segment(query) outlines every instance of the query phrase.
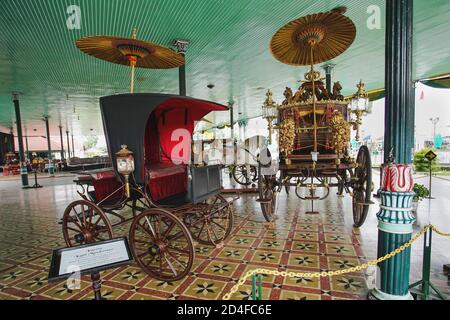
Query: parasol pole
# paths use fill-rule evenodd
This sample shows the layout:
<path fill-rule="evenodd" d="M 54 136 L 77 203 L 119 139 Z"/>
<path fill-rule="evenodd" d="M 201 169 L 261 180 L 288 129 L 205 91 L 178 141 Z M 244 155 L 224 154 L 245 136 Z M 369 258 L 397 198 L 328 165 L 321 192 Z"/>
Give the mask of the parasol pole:
<path fill-rule="evenodd" d="M 316 107 L 316 94 L 315 85 L 314 64 L 314 59 L 313 52 L 314 44 L 314 40 L 310 40 L 311 58 L 311 69 L 312 85 L 313 105 L 313 109 L 314 129 L 314 151 L 316 154 L 318 149 L 317 140 L 317 128 Z"/>
<path fill-rule="evenodd" d="M 130 62 L 131 70 L 131 74 L 130 89 L 130 93 L 133 94 L 134 92 L 134 84 L 135 72 L 135 68 L 137 61 L 137 57 L 135 56 L 129 56 L 128 58 Z M 133 39 L 137 39 L 137 29 L 138 28 L 134 27 L 132 37 Z"/>
<path fill-rule="evenodd" d="M 134 57 L 129 57 L 130 61 L 131 69 L 131 76 L 130 89 L 130 93 L 133 94 L 134 92 L 134 80 L 135 74 L 136 58 Z"/>

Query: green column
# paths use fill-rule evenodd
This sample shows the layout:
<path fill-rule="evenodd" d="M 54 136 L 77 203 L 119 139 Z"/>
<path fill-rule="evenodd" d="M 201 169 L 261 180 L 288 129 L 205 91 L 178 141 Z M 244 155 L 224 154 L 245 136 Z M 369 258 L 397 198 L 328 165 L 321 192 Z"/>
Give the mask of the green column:
<path fill-rule="evenodd" d="M 413 18 L 413 0 L 386 0 L 386 63 L 385 78 L 386 94 L 385 117 L 385 163 L 388 160 L 391 149 L 393 148 L 393 153 L 396 158 L 398 163 L 409 164 L 412 162 L 412 151 L 414 144 L 415 100 L 415 85 L 413 81 L 412 74 Z"/>
<path fill-rule="evenodd" d="M 51 144 L 50 136 L 49 121 L 49 117 L 45 115 L 44 120 L 46 125 L 46 129 L 48 148 L 48 154 L 49 166 L 48 171 L 50 176 L 54 176 L 55 170 L 52 159 L 52 155 Z"/>
<path fill-rule="evenodd" d="M 17 132 L 19 152 L 20 162 L 20 170 L 22 182 L 22 187 L 26 188 L 27 187 L 29 186 L 28 176 L 28 172 L 26 162 L 24 151 L 22 130 L 21 117 L 19 99 L 19 94 L 17 93 L 13 93 L 13 101 L 15 109 Z"/>
<path fill-rule="evenodd" d="M 382 257 L 392 252 L 410 240 L 412 235 L 415 219 L 412 213 L 412 201 L 415 193 L 410 192 L 398 192 L 380 191 L 381 202 L 380 211 L 377 216 L 379 222 L 378 227 L 379 231 L 378 238 L 378 258 Z M 411 252 L 409 247 L 401 253 L 388 260 L 378 264 L 377 283 L 377 288 L 371 291 L 369 295 L 369 299 L 386 300 L 412 300 L 413 298 L 409 291 L 410 259 Z"/>

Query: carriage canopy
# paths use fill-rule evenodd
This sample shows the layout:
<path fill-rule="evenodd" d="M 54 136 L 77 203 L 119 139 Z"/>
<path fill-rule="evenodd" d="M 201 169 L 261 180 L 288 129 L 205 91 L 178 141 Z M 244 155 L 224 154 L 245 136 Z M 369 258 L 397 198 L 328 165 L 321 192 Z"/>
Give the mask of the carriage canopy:
<path fill-rule="evenodd" d="M 191 139 L 195 123 L 212 111 L 222 111 L 229 110 L 226 106 L 212 102 L 183 96 L 160 94 L 123 94 L 100 98 L 100 103 L 104 129 L 109 153 L 114 166 L 116 166 L 115 153 L 121 149 L 121 145 L 127 145 L 130 150 L 134 152 L 135 162 L 135 179 L 137 183 L 144 183 L 145 173 L 145 166 L 152 165 L 169 164 L 177 161 L 190 159 L 190 153 L 185 152 L 190 149 Z M 185 143 L 189 148 L 180 148 L 180 152 L 176 148 Z"/>

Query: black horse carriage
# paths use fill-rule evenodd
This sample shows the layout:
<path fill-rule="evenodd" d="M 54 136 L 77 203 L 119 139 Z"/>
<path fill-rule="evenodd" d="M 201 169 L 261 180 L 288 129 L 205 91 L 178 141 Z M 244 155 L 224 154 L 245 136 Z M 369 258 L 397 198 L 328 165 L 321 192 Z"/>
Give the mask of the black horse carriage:
<path fill-rule="evenodd" d="M 186 97 L 160 94 L 125 94 L 101 98 L 100 102 L 105 134 L 109 151 L 114 168 L 81 173 L 75 181 L 82 199 L 71 203 L 65 211 L 62 222 L 64 238 L 69 247 L 114 238 L 113 228 L 131 221 L 129 235 L 130 245 L 135 259 L 139 266 L 154 278 L 165 281 L 176 281 L 187 275 L 191 268 L 194 258 L 194 241 L 208 245 L 220 245 L 230 233 L 233 225 L 233 215 L 232 202 L 221 196 L 222 186 L 220 166 L 194 166 L 191 162 L 191 139 L 195 123 L 212 111 L 228 110 L 227 106 Z M 124 172 L 123 164 L 132 166 L 129 172 Z"/>

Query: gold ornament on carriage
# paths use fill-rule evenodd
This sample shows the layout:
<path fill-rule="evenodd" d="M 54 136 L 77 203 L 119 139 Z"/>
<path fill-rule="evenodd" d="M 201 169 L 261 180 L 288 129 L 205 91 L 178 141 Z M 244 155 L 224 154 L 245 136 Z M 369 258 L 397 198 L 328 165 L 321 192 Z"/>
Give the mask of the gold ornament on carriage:
<path fill-rule="evenodd" d="M 340 55 L 350 47 L 356 36 L 356 27 L 348 17 L 344 16 L 342 10 L 332 10 L 332 11 L 309 15 L 293 21 L 284 26 L 273 36 L 270 47 L 274 57 L 281 62 L 289 65 L 300 66 L 310 66 L 310 70 L 305 75 L 305 80 L 301 80 L 301 85 L 295 92 L 287 86 L 283 94 L 285 99 L 278 108 L 281 114 L 279 127 L 274 127 L 280 130 L 280 151 L 286 156 L 293 154 L 296 135 L 311 134 L 313 139 L 312 151 L 311 153 L 313 161 L 317 161 L 318 153 L 323 147 L 334 150 L 336 154 L 343 155 L 350 144 L 350 127 L 357 131 L 356 138 L 359 139 L 359 129 L 362 122 L 361 118 L 367 108 L 360 108 L 366 105 L 364 85 L 361 81 L 358 87 L 358 92 L 350 99 L 346 100 L 341 93 L 342 87 L 339 81 L 335 82 L 332 88 L 326 87 L 319 71 L 314 69 L 315 64 L 328 61 Z M 326 143 L 320 141 L 319 133 L 324 132 L 324 130 L 328 132 Z M 356 115 L 356 120 L 352 121 L 349 115 Z M 297 128 L 300 123 L 306 123 L 307 124 Z M 349 112 L 344 111 L 349 107 Z M 298 121 L 299 117 L 304 121 Z"/>

